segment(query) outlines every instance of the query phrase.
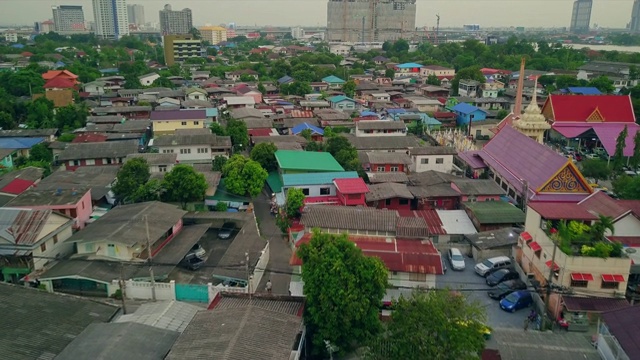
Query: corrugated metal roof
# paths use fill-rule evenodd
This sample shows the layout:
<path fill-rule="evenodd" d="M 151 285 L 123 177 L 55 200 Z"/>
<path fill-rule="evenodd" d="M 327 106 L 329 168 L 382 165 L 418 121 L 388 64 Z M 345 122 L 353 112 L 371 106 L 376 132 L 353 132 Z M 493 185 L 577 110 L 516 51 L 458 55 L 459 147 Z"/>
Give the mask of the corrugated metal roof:
<path fill-rule="evenodd" d="M 358 178 L 357 172 L 351 171 L 345 172 L 337 172 L 315 173 L 287 174 L 282 175 L 283 185 L 284 187 L 307 185 L 319 185 L 332 184 L 334 179 L 341 179 Z"/>

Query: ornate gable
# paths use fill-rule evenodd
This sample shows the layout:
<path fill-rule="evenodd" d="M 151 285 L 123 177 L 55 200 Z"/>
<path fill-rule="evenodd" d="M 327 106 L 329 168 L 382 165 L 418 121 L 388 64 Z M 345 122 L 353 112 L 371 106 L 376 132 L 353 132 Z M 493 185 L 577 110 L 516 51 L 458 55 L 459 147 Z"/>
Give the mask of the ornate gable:
<path fill-rule="evenodd" d="M 596 107 L 594 111 L 587 117 L 586 121 L 589 122 L 604 122 L 605 120 L 604 116 L 603 116 L 598 107 Z"/>
<path fill-rule="evenodd" d="M 588 194 L 592 193 L 592 189 L 574 164 L 569 160 L 566 165 L 562 167 L 559 171 L 537 190 L 538 193 L 581 193 Z"/>

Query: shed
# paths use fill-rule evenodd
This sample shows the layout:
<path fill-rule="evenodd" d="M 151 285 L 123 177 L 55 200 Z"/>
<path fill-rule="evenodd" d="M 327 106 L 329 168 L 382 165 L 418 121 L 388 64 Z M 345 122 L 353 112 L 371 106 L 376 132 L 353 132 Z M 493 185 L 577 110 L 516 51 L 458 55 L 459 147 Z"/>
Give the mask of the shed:
<path fill-rule="evenodd" d="M 512 248 L 517 244 L 518 236 L 518 230 L 513 228 L 504 228 L 493 231 L 486 231 L 474 234 L 465 235 L 465 240 L 469 243 L 472 256 L 475 262 L 479 262 L 485 259 L 498 256 L 512 256 Z"/>

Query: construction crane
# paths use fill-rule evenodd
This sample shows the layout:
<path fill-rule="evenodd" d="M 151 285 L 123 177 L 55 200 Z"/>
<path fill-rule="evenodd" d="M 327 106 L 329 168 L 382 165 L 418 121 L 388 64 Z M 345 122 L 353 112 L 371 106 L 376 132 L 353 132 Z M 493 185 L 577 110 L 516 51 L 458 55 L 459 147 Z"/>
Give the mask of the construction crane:
<path fill-rule="evenodd" d="M 436 14 L 437 22 L 435 36 L 435 43 L 436 45 L 439 44 L 438 36 L 439 34 L 439 29 L 440 15 L 438 14 Z"/>

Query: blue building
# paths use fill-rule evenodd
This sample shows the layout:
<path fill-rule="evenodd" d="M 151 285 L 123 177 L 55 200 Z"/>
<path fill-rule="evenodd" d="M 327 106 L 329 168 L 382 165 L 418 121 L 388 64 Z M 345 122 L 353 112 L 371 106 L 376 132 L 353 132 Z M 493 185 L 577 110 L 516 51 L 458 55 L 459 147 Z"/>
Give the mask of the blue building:
<path fill-rule="evenodd" d="M 338 95 L 327 99 L 330 104 L 331 108 L 336 109 L 342 111 L 355 111 L 357 107 L 357 101 L 346 96 L 342 95 Z"/>
<path fill-rule="evenodd" d="M 469 124 L 472 121 L 478 121 L 485 120 L 487 113 L 483 110 L 472 105 L 465 103 L 459 103 L 451 109 L 457 116 L 457 120 L 456 122 L 458 126 Z"/>

